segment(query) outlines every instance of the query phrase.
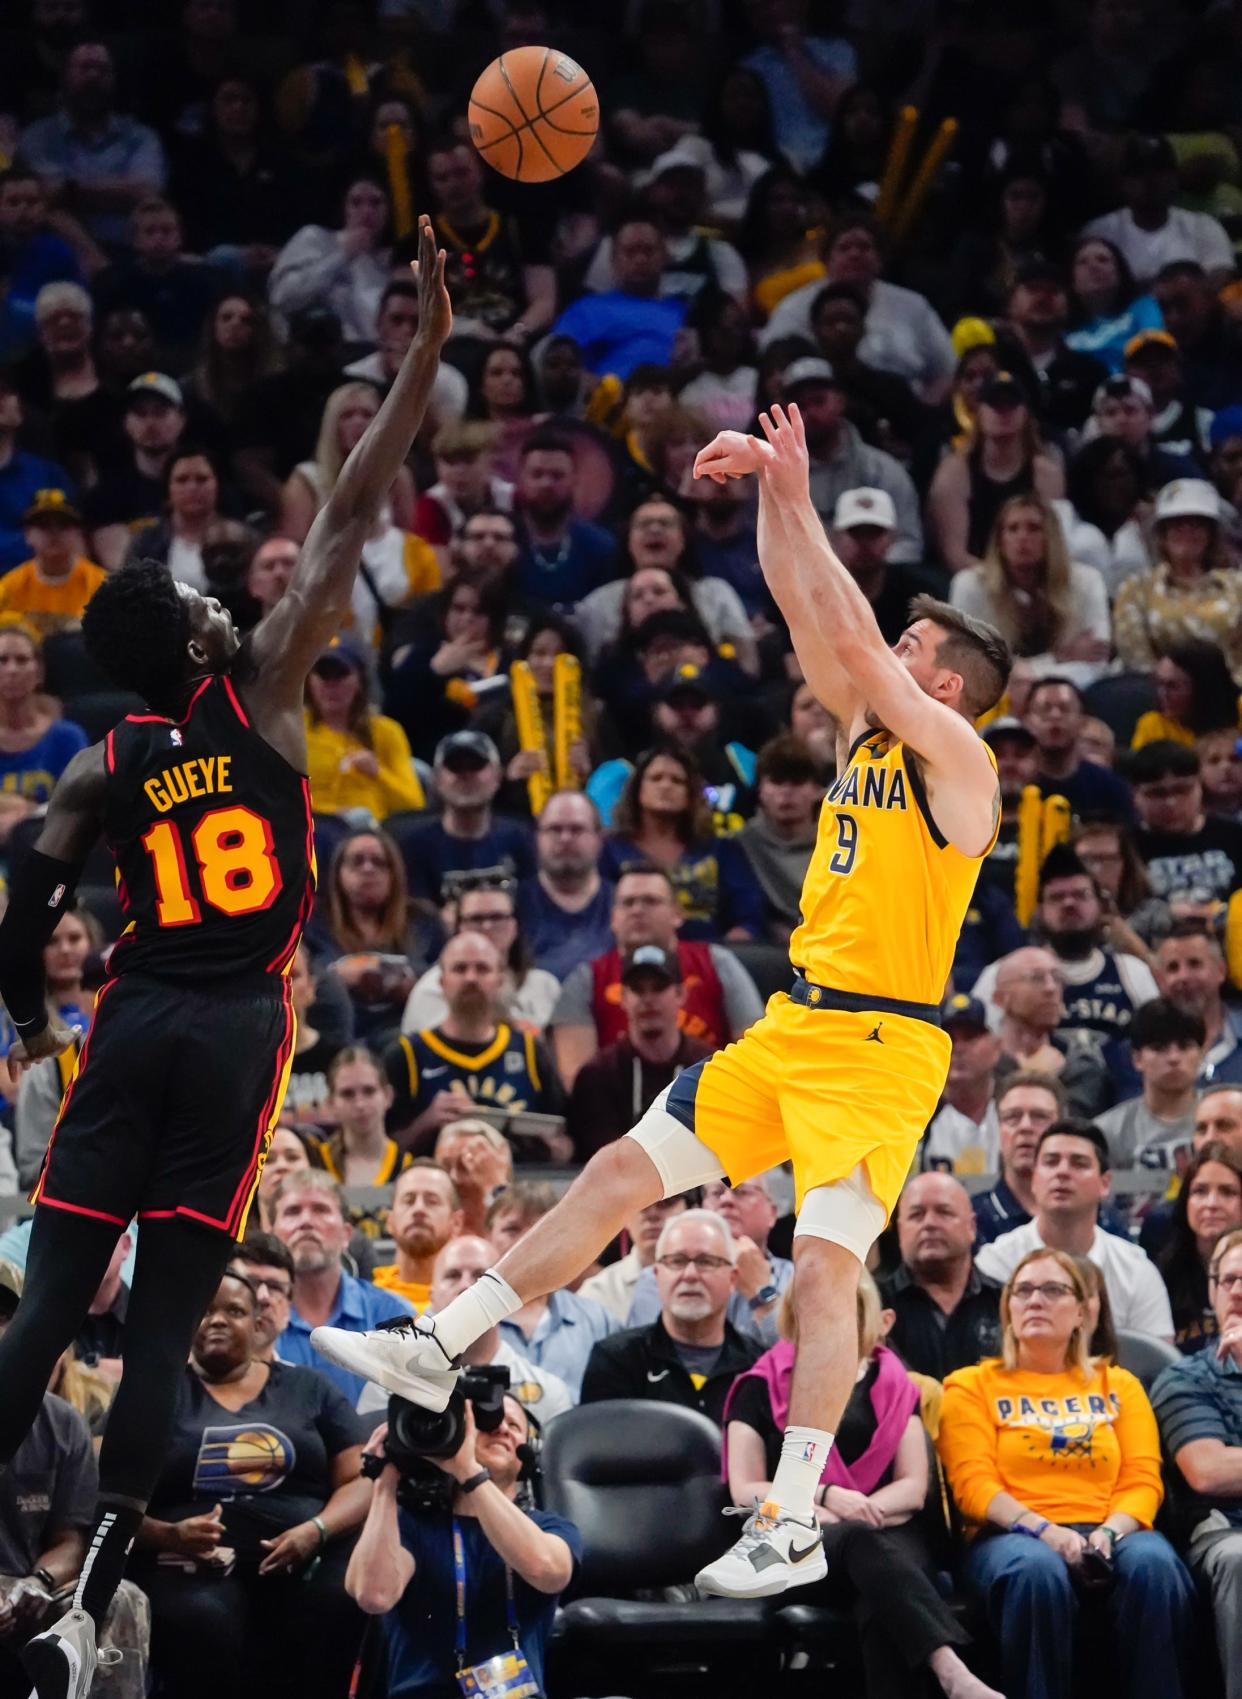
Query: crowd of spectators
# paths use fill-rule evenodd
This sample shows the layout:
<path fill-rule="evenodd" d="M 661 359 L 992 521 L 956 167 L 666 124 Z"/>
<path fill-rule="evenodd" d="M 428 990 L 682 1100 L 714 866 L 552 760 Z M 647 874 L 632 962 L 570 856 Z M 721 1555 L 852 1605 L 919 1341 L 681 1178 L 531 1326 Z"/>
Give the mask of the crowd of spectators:
<path fill-rule="evenodd" d="M 890 642 L 924 590 L 997 624 L 1017 656 L 1007 695 L 981 729 L 997 760 L 1003 811 L 945 990 L 949 1080 L 860 1302 L 860 1375 L 819 1498 L 835 1595 L 852 1603 L 867 1694 L 985 1693 L 1058 1699 L 1072 1690 L 1071 1615 L 1108 1643 L 1113 1688 L 1132 1696 L 1208 1693 L 1242 1688 L 1242 856 L 1242 6 L 1235 0 L 1097 0 L 1041 7 L 1024 0 L 632 0 L 606 19 L 554 0 L 177 0 L 23 0 L 0 20 L 0 869 L 25 854 L 69 758 L 132 709 L 86 661 L 79 618 L 104 575 L 149 557 L 253 627 L 284 593 L 309 529 L 419 328 L 408 210 L 433 214 L 455 315 L 425 424 L 365 547 L 349 620 L 307 679 L 306 718 L 320 892 L 292 977 L 299 1032 L 287 1096 L 246 1237 L 196 1336 L 171 1452 L 108 1637 L 110 1692 L 210 1692 L 344 1694 L 361 1645 L 367 1698 L 454 1692 L 450 1546 L 414 1530 L 382 1458 L 383 1395 L 312 1351 L 314 1326 L 364 1327 L 443 1306 L 552 1204 L 566 1173 L 625 1131 L 679 1071 L 743 1033 L 782 986 L 837 730 L 806 684 L 759 565 L 753 490 L 693 481 L 695 452 L 777 401 L 802 408 L 817 512 Z M 577 1285 L 533 1302 L 471 1348 L 471 1366 L 509 1370 L 504 1420 L 445 1463 L 501 1648 L 507 1639 L 502 1553 L 532 1669 L 582 1549 L 573 1525 L 540 1511 L 524 1530 L 532 1439 L 576 1406 L 627 1397 L 686 1406 L 720 1427 L 729 1494 L 743 1507 L 770 1481 L 796 1344 L 789 1175 L 776 1171 L 647 1208 Z M 0 1486 L 0 1661 L 57 1607 L 85 1558 L 92 1450 L 124 1359 L 127 1234 L 36 1429 Z M 464 127 L 470 84 L 501 49 L 549 41 L 581 59 L 600 92 L 601 135 L 579 170 L 549 185 L 515 185 L 484 166 Z M 27 1225 L 17 1219 L 50 1137 L 74 1054 L 0 1081 L 1 1326 L 20 1289 Z M 83 1044 L 122 915 L 102 852 L 45 953 L 49 998 Z M 947 1566 L 924 1513 L 944 1486 L 964 1534 Z M 972 1647 L 931 1579 L 948 1566 L 975 1604 Z M 906 193 L 945 118 L 957 124 L 940 169 Z M 414 1561 L 399 1592 L 383 1579 L 394 1539 Z M 915 108 L 904 182 L 888 169 Z M 466 1484 L 485 1461 L 498 1502 Z"/>

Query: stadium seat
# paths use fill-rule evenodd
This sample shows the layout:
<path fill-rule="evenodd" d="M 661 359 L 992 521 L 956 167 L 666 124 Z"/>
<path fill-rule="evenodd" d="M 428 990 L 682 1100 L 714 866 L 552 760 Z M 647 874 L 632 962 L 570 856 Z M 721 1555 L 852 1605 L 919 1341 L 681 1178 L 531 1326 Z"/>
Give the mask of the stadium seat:
<path fill-rule="evenodd" d="M 1153 674 L 1141 672 L 1122 672 L 1104 676 L 1088 687 L 1084 694 L 1087 713 L 1104 721 L 1115 734 L 1119 751 L 1128 748 L 1139 717 L 1157 705 Z"/>
<path fill-rule="evenodd" d="M 1118 1360 L 1121 1366 L 1136 1376 L 1149 1393 L 1154 1382 L 1165 1368 L 1183 1361 L 1182 1356 L 1174 1346 L 1153 1335 L 1137 1332 L 1118 1330 Z"/>
<path fill-rule="evenodd" d="M 548 1430 L 543 1457 L 545 1507 L 574 1521 L 583 1535 L 584 1556 L 573 1600 L 559 1614 L 555 1645 L 563 1692 L 657 1694 L 667 1682 L 682 1690 L 695 1673 L 719 1693 L 723 1674 L 775 1672 L 777 1652 L 769 1630 L 770 1614 L 764 1603 L 692 1598 L 674 1601 L 651 1596 L 666 1588 L 682 1587 L 737 1536 L 739 1524 L 721 1515 L 729 1499 L 722 1481 L 719 1431 L 699 1412 L 641 1400 L 618 1400 L 584 1406 L 564 1414 Z"/>

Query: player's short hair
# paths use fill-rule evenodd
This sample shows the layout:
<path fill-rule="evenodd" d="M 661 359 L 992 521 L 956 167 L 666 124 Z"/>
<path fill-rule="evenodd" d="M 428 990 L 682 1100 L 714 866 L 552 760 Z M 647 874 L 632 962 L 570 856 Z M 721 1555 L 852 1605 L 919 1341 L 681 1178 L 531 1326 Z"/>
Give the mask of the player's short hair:
<path fill-rule="evenodd" d="M 88 655 L 118 688 L 135 692 L 153 709 L 174 705 L 185 684 L 188 669 L 187 646 L 192 636 L 189 603 L 180 593 L 166 565 L 143 558 L 109 575 L 90 598 L 82 617 L 82 634 Z"/>
<path fill-rule="evenodd" d="M 239 1263 L 247 1266 L 268 1265 L 280 1268 L 292 1278 L 294 1274 L 294 1264 L 292 1254 L 287 1246 L 273 1234 L 260 1230 L 248 1231 L 246 1238 L 233 1247 L 229 1263 Z"/>
<path fill-rule="evenodd" d="M 1007 685 L 1011 664 L 1011 653 L 1006 640 L 994 626 L 923 592 L 912 599 L 907 620 L 911 624 L 924 619 L 936 624 L 945 634 L 936 651 L 937 663 L 959 672 L 963 678 L 962 709 L 972 719 L 985 712 L 999 700 Z"/>

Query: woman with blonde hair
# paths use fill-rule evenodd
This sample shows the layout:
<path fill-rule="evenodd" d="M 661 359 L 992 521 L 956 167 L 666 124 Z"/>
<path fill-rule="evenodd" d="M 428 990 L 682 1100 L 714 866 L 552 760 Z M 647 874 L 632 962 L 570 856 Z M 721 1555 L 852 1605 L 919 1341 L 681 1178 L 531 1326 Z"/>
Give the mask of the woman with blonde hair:
<path fill-rule="evenodd" d="M 313 459 L 298 464 L 285 483 L 279 531 L 299 542 L 304 541 L 312 521 L 334 487 L 346 459 L 380 408 L 380 394 L 370 381 L 356 380 L 344 383 L 331 392 L 324 406 Z M 402 467 L 395 478 L 384 515 L 385 521 L 407 527 L 413 522 L 414 486 L 408 468 Z"/>
<path fill-rule="evenodd" d="M 848 1593 L 859 1629 L 867 1699 L 901 1699 L 924 1690 L 923 1668 L 929 1666 L 949 1699 L 999 1699 L 963 1662 L 953 1647 L 968 1640 L 933 1584 L 934 1565 L 928 1539 L 917 1523 L 929 1489 L 928 1443 L 919 1414 L 920 1392 L 894 1352 L 883 1346 L 881 1300 L 871 1276 L 863 1270 L 857 1293 L 859 1363 L 854 1390 L 843 1414 L 815 1496 L 815 1515 L 823 1544 L 828 1582 L 834 1594 Z M 798 1318 L 793 1284 L 785 1292 L 780 1314 L 781 1339 L 734 1382 L 725 1404 L 723 1471 L 735 1504 L 744 1509 L 765 1504 L 780 1453 L 796 1354 Z"/>
<path fill-rule="evenodd" d="M 432 547 L 413 532 L 417 493 L 408 467 L 401 467 L 362 552 L 362 560 L 352 599 L 352 622 L 366 641 L 374 640 L 389 614 L 418 595 L 441 587 L 440 563 Z M 297 464 L 283 488 L 279 534 L 303 543 L 316 516 L 334 487 L 344 462 L 379 410 L 380 392 L 368 381 L 349 381 L 331 392 L 325 404 L 313 459 Z"/>
<path fill-rule="evenodd" d="M 951 604 L 996 626 L 1006 638 L 1014 654 L 1034 661 L 1041 670 L 1065 669 L 1081 686 L 1091 681 L 1107 660 L 1111 648 L 1108 594 L 1101 574 L 1093 568 L 1071 562 L 1056 511 L 1036 493 L 1011 496 L 1000 508 L 982 563 L 955 574 L 950 585 Z"/>
<path fill-rule="evenodd" d="M 1195 1627 L 1195 1594 L 1188 1572 L 1165 1538 L 1151 1529 L 1163 1495 L 1159 1438 L 1154 1415 L 1141 1383 L 1128 1371 L 1090 1354 L 1092 1295 L 1072 1256 L 1041 1246 L 1026 1254 L 1010 1276 L 1001 1294 L 1002 1356 L 955 1372 L 945 1382 L 938 1445 L 956 1504 L 974 1533 L 963 1566 L 967 1586 L 983 1603 L 998 1646 L 1008 1699 L 1071 1699 L 1074 1669 L 1072 1626 L 1083 1598 L 1107 1594 L 1110 1653 L 1117 1699 L 1176 1699 L 1188 1692 Z"/>

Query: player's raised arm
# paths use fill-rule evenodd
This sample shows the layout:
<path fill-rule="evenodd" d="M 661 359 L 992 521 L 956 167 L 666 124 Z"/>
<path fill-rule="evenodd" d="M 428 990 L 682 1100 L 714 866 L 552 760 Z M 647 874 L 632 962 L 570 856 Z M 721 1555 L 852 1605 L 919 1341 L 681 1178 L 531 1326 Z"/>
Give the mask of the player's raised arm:
<path fill-rule="evenodd" d="M 20 864 L 11 886 L 8 905 L 0 925 L 0 995 L 20 1037 L 9 1053 L 9 1066 L 21 1068 L 38 1059 L 60 1053 L 73 1041 L 73 1034 L 61 1021 L 48 1018 L 43 950 L 64 913 L 70 907 L 80 870 L 101 831 L 106 772 L 103 745 L 97 744 L 75 754 L 56 785 L 37 844 Z"/>
<path fill-rule="evenodd" d="M 295 700 L 300 712 L 304 679 L 319 652 L 347 619 L 361 552 L 422 422 L 438 370 L 440 350 L 452 331 L 452 311 L 444 279 L 445 254 L 436 250 L 431 222 L 424 214 L 419 223 L 419 258 L 415 268 L 419 292 L 419 327 L 386 399 L 342 468 L 335 485 L 313 523 L 286 594 L 248 638 L 240 672 L 248 694 Z"/>

